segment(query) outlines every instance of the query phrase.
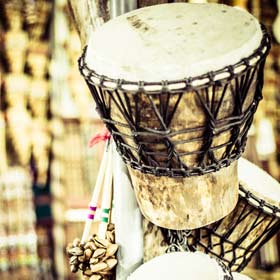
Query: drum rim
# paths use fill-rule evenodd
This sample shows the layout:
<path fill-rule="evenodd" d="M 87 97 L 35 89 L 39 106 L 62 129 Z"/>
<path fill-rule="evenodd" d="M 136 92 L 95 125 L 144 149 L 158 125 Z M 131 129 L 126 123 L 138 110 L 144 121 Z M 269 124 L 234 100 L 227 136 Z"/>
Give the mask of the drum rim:
<path fill-rule="evenodd" d="M 160 92 L 167 92 L 176 93 L 180 91 L 189 91 L 193 89 L 198 89 L 206 87 L 210 85 L 222 85 L 222 82 L 231 80 L 245 73 L 249 69 L 254 67 L 265 59 L 270 49 L 270 37 L 265 26 L 260 24 L 263 36 L 259 47 L 249 56 L 240 60 L 240 61 L 234 64 L 227 66 L 215 71 L 211 71 L 201 75 L 176 80 L 151 82 L 139 81 L 132 81 L 121 79 L 114 79 L 101 74 L 96 73 L 93 69 L 90 69 L 85 60 L 88 45 L 86 45 L 78 61 L 79 70 L 86 81 L 93 85 L 100 86 L 105 89 L 112 90 L 122 90 L 126 92 L 136 93 L 146 91 L 146 92 L 158 94 Z"/>
<path fill-rule="evenodd" d="M 219 280 L 234 280 L 231 270 L 228 267 L 222 260 L 216 257 L 206 253 L 199 251 L 169 251 L 171 252 L 166 252 L 165 254 L 157 256 L 142 264 L 143 266 L 156 258 L 161 258 L 167 255 L 171 254 L 174 256 L 182 253 L 184 254 L 188 254 L 192 255 L 194 254 L 209 258 L 209 260 L 215 261 L 214 262 L 217 268 Z"/>
<path fill-rule="evenodd" d="M 262 210 L 265 214 L 272 215 L 280 219 L 280 208 L 266 201 L 265 200 L 264 198 L 260 198 L 255 195 L 252 191 L 248 190 L 240 183 L 239 184 L 239 196 L 245 199 L 248 203 L 249 204 L 254 207 Z"/>

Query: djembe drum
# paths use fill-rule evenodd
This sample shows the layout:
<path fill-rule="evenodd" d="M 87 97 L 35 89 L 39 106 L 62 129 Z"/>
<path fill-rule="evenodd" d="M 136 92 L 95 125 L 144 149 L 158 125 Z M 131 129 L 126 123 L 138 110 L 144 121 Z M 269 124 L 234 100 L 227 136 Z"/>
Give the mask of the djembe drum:
<path fill-rule="evenodd" d="M 172 279 L 181 280 L 185 279 L 192 280 L 202 279 L 213 280 L 233 280 L 231 273 L 223 263 L 216 259 L 211 258 L 205 254 L 198 252 L 194 253 L 186 252 L 177 252 L 175 253 L 171 253 L 159 256 L 142 265 L 133 272 L 128 278 L 128 280 L 141 280 L 145 279 L 162 280 L 167 280 Z"/>
<path fill-rule="evenodd" d="M 175 3 L 153 6 L 137 10 L 111 20 L 93 33 L 79 61 L 80 70 L 86 81 L 96 102 L 98 112 L 112 134 L 118 151 L 128 166 L 138 203 L 144 216 L 155 224 L 169 229 L 192 229 L 217 221 L 229 213 L 236 205 L 238 197 L 237 160 L 244 149 L 248 130 L 260 99 L 263 82 L 263 67 L 269 48 L 269 41 L 267 33 L 251 15 L 244 11 L 223 5 Z"/>
<path fill-rule="evenodd" d="M 280 184 L 264 171 L 248 161 L 240 158 L 238 171 L 240 180 L 239 199 L 237 206 L 229 215 L 214 223 L 204 227 L 190 231 L 186 230 L 180 231 L 175 231 L 164 229 L 162 231 L 168 247 L 169 244 L 169 251 L 194 250 L 199 250 L 219 258 L 233 271 L 241 271 L 248 263 L 256 251 L 280 230 Z"/>

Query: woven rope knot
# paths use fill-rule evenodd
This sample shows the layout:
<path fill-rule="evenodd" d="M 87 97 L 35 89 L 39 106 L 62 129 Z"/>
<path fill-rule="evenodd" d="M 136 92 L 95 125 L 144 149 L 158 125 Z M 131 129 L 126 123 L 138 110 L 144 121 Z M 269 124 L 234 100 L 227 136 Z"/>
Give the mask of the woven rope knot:
<path fill-rule="evenodd" d="M 100 80 L 100 86 L 102 86 L 105 80 L 105 76 L 103 75 L 101 75 L 100 78 L 99 82 Z"/>
<path fill-rule="evenodd" d="M 139 81 L 138 84 L 138 88 L 139 88 L 138 92 L 143 92 L 144 91 L 144 87 L 145 85 L 144 81 Z"/>
<path fill-rule="evenodd" d="M 162 91 L 163 93 L 168 91 L 168 86 L 169 82 L 167 80 L 163 80 L 162 83 Z"/>
<path fill-rule="evenodd" d="M 259 205 L 262 209 L 263 208 L 266 202 L 262 199 L 261 199 L 259 203 Z"/>
<path fill-rule="evenodd" d="M 280 212 L 278 208 L 277 207 L 273 205 L 271 208 L 274 215 L 275 215 L 275 214 Z"/>
<path fill-rule="evenodd" d="M 211 70 L 208 74 L 209 81 L 209 85 L 213 86 L 214 84 L 215 86 L 215 79 L 214 79 L 215 77 L 215 73 L 212 71 Z"/>
<path fill-rule="evenodd" d="M 118 79 L 116 84 L 116 88 L 117 90 L 121 90 L 122 89 L 122 85 L 124 81 L 123 79 Z"/>
<path fill-rule="evenodd" d="M 216 130 L 216 121 L 214 117 L 212 116 L 214 115 L 210 115 L 209 118 L 209 127 L 211 128 L 212 132 L 212 133 L 214 136 L 217 131 Z"/>
<path fill-rule="evenodd" d="M 230 74 L 230 75 L 229 79 L 233 79 L 234 75 L 234 67 L 231 65 L 227 67 L 228 71 Z"/>
<path fill-rule="evenodd" d="M 244 58 L 242 59 L 243 63 L 247 66 L 245 67 L 250 67 L 250 60 L 248 58 Z"/>

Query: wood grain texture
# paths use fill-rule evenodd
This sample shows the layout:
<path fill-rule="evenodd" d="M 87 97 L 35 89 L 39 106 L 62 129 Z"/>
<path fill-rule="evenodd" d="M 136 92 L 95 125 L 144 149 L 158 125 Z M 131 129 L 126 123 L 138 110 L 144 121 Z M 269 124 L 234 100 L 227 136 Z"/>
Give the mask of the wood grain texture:
<path fill-rule="evenodd" d="M 78 31 L 81 41 L 83 47 L 86 43 L 88 38 L 89 33 L 97 28 L 105 22 L 110 19 L 109 6 L 109 0 L 81 0 L 83 1 L 68 0 L 68 3 L 72 17 L 75 23 L 76 28 Z"/>
<path fill-rule="evenodd" d="M 233 210 L 237 202 L 238 198 L 237 161 L 235 161 L 229 167 L 224 168 L 217 172 L 198 176 L 182 178 L 157 177 L 152 175 L 142 173 L 129 167 L 129 170 L 137 200 L 142 214 L 151 222 L 161 227 L 180 230 L 185 229 L 195 229 L 209 224 L 220 219 Z"/>

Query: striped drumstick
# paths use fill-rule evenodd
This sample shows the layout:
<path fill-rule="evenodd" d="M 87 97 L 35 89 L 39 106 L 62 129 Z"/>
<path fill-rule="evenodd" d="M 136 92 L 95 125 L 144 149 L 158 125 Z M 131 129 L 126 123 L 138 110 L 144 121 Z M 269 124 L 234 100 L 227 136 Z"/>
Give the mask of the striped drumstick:
<path fill-rule="evenodd" d="M 99 226 L 98 235 L 100 238 L 105 239 L 108 224 L 110 221 L 110 216 L 112 200 L 112 178 L 113 180 L 112 155 L 113 151 L 112 147 L 112 143 L 109 147 L 108 163 L 107 166 L 104 183 L 101 208 L 101 222 Z"/>
<path fill-rule="evenodd" d="M 107 139 L 106 142 L 106 147 L 105 147 L 101 163 L 96 182 L 93 192 L 91 200 L 89 204 L 89 211 L 85 225 L 81 241 L 81 243 L 85 243 L 87 240 L 90 233 L 90 230 L 93 219 L 94 221 L 95 214 L 97 207 L 98 198 L 99 198 L 101 192 L 105 174 L 107 162 L 108 162 L 109 147 L 108 147 L 110 139 Z"/>

